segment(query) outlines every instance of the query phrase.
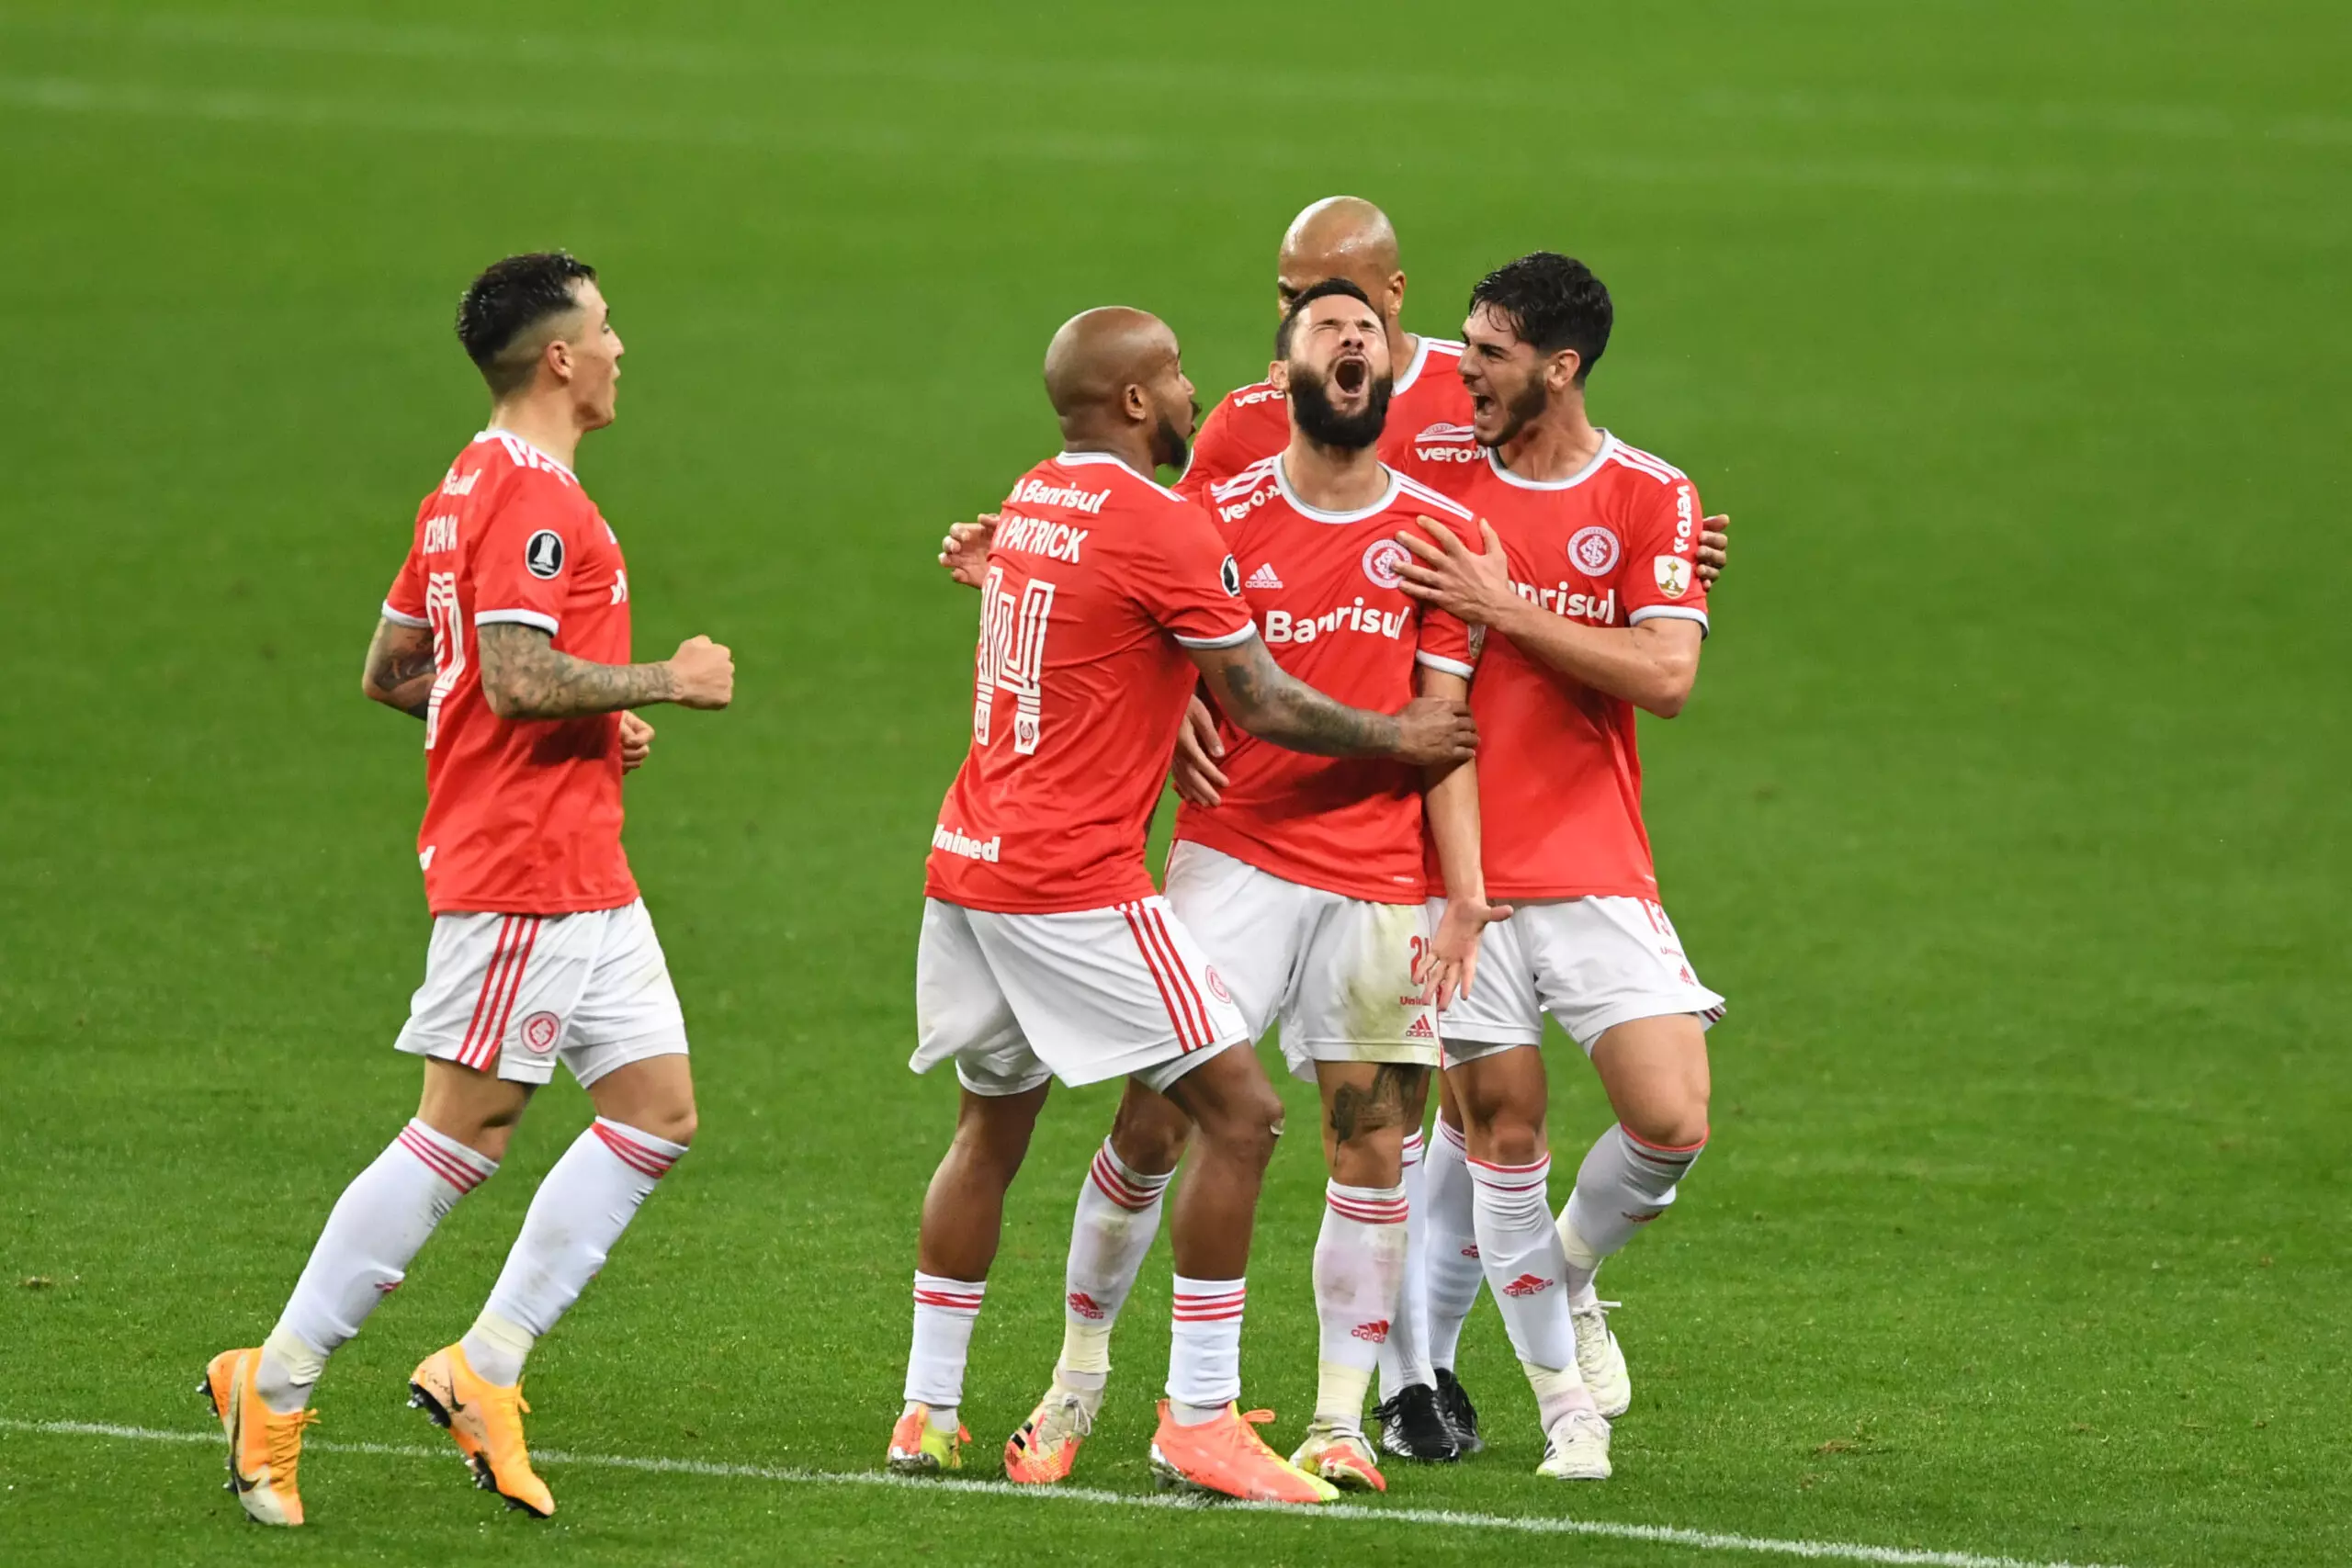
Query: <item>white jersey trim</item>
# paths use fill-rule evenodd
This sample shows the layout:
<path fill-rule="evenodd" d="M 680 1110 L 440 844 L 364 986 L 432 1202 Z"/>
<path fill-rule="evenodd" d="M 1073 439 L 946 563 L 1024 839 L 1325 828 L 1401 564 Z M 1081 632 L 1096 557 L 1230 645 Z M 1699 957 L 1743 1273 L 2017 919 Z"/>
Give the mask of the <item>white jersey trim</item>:
<path fill-rule="evenodd" d="M 553 617 L 541 613 L 526 609 L 513 608 L 477 611 L 474 618 L 476 626 L 492 624 L 519 624 L 543 630 L 552 636 L 559 631 L 559 622 Z"/>
<path fill-rule="evenodd" d="M 1486 456 L 1491 469 L 1499 478 L 1514 487 L 1531 491 L 1554 491 L 1568 490 L 1583 483 L 1611 460 L 1617 448 L 1615 438 L 1607 430 L 1601 430 L 1602 445 L 1585 467 L 1566 479 L 1551 481 L 1538 481 L 1514 474 L 1503 465 L 1496 449 L 1488 447 Z"/>
<path fill-rule="evenodd" d="M 1476 673 L 1474 667 L 1460 661 L 1425 651 L 1416 650 L 1416 660 L 1419 664 L 1470 680 Z"/>
<path fill-rule="evenodd" d="M 1669 485 L 1688 478 L 1682 471 L 1659 457 L 1637 448 L 1634 448 L 1621 442 L 1616 445 L 1611 455 L 1616 461 Z"/>
<path fill-rule="evenodd" d="M 577 476 L 571 468 L 556 459 L 531 442 L 509 430 L 494 426 L 484 430 L 474 438 L 476 442 L 495 438 L 505 446 L 511 457 L 524 467 L 543 467 L 551 469 L 577 485 Z M 524 453 L 528 454 L 536 462 L 525 459 Z"/>
<path fill-rule="evenodd" d="M 424 617 L 411 615 L 393 607 L 390 603 L 386 602 L 381 607 L 380 615 L 385 621 L 408 627 L 425 628 L 431 624 Z"/>
<path fill-rule="evenodd" d="M 1120 468 L 1139 479 L 1168 499 L 1189 503 L 1188 498 L 1160 484 L 1153 478 L 1140 473 L 1116 455 L 1108 453 L 1072 453 L 1066 451 L 1057 454 L 1053 461 L 1063 466 L 1088 466 L 1107 464 Z"/>
<path fill-rule="evenodd" d="M 1402 493 L 1435 505 L 1453 514 L 1459 521 L 1475 522 L 1476 517 L 1474 511 L 1430 487 L 1408 476 L 1400 475 Z"/>
<path fill-rule="evenodd" d="M 1436 339 L 1427 335 L 1416 334 L 1417 348 L 1411 364 L 1392 384 L 1392 398 L 1404 392 L 1417 381 L 1426 367 L 1434 348 L 1439 350 L 1451 349 L 1457 360 L 1464 348 L 1462 344 L 1453 340 Z"/>
<path fill-rule="evenodd" d="M 1378 501 L 1364 508 L 1350 512 L 1332 512 L 1315 507 L 1304 502 L 1292 488 L 1283 468 L 1280 454 L 1268 460 L 1278 490 L 1288 504 L 1310 520 L 1333 525 L 1349 525 L 1367 520 L 1389 509 L 1407 481 L 1403 476 L 1382 464 L 1383 471 L 1388 475 L 1388 482 Z"/>
<path fill-rule="evenodd" d="M 1210 649 L 1236 647 L 1258 636 L 1256 625 L 1253 621 L 1238 631 L 1222 637 L 1204 638 L 1193 638 L 1171 633 L 1177 642 L 1185 648 Z"/>
<path fill-rule="evenodd" d="M 1666 618 L 1693 621 L 1701 626 L 1703 639 L 1711 631 L 1709 617 L 1703 610 L 1687 606 L 1656 605 L 1638 608 L 1631 612 L 1628 616 L 1629 626 L 1641 624 L 1648 619 Z"/>

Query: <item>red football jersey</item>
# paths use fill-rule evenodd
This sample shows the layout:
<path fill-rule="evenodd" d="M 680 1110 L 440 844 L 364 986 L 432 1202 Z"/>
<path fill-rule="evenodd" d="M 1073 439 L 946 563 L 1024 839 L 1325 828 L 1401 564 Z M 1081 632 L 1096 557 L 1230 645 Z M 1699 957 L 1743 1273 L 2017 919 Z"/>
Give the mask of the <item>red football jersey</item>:
<path fill-rule="evenodd" d="M 1178 490 L 1206 506 L 1210 487 L 1227 482 L 1244 469 L 1285 448 L 1291 436 L 1286 397 L 1267 381 L 1239 388 L 1220 400 L 1202 423 Z M 1421 335 L 1411 363 L 1395 379 L 1381 443 L 1382 459 L 1396 466 L 1417 434 L 1434 426 L 1467 429 L 1475 412 L 1458 373 L 1463 344 Z"/>
<path fill-rule="evenodd" d="M 625 563 L 616 536 L 570 469 L 513 434 L 493 430 L 477 435 L 419 508 L 412 548 L 382 606 L 386 619 L 432 630 L 436 674 L 424 723 L 428 800 L 417 842 L 432 912 L 482 911 L 549 915 L 619 907 L 639 896 L 621 842 L 623 807 L 617 713 L 548 721 L 504 721 L 492 712 L 481 688 L 477 626 L 514 622 L 548 631 L 557 650 L 603 664 L 630 661 L 630 619 Z"/>
<path fill-rule="evenodd" d="M 978 910 L 1033 913 L 1091 910 L 1154 894 L 1146 863 L 1146 834 L 1197 673 L 1185 648 L 1233 646 L 1257 635 L 1227 547 L 1197 506 L 1106 454 L 1062 454 L 1030 469 L 1006 497 L 989 558 L 977 657 L 971 748 L 942 807 L 927 866 L 926 895 Z"/>
<path fill-rule="evenodd" d="M 1484 865 L 1488 894 L 1498 900 L 1602 896 L 1657 897 L 1658 889 L 1642 813 L 1634 707 L 1550 670 L 1498 636 L 1488 639 L 1471 696 L 1481 740 L 1478 758 Z M 1550 611 L 1597 626 L 1626 626 L 1657 617 L 1683 618 L 1707 627 L 1705 587 L 1692 569 L 1702 513 L 1694 485 L 1679 469 L 1604 433 L 1600 450 L 1584 470 L 1564 480 L 1542 484 L 1513 476 L 1465 433 L 1450 438 L 1426 434 L 1416 446 L 1466 448 L 1473 456 L 1411 459 L 1427 480 L 1491 524 L 1502 539 L 1517 592 Z"/>
<path fill-rule="evenodd" d="M 1361 511 L 1334 513 L 1310 507 L 1291 490 L 1278 453 L 1247 468 L 1211 491 L 1215 517 L 1243 573 L 1243 592 L 1274 660 L 1296 679 L 1349 705 L 1389 713 L 1411 699 L 1416 662 L 1470 677 L 1476 655 L 1469 627 L 1443 612 L 1429 612 L 1401 591 L 1395 567 L 1408 555 L 1396 536 L 1425 514 L 1461 527 L 1473 526 L 1471 513 L 1430 488 L 1392 471 L 1381 500 Z M 1352 897 L 1389 903 L 1419 902 L 1425 896 L 1421 771 L 1395 760 L 1314 757 L 1258 739 L 1220 718 L 1227 784 L 1216 807 L 1181 807 L 1175 832 L 1285 879 Z"/>

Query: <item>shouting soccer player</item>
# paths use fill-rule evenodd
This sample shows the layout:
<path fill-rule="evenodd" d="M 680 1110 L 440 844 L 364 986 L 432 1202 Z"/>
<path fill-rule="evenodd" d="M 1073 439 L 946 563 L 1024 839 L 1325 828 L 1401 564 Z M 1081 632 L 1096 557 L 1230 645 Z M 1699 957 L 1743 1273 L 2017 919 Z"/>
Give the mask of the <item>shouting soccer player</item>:
<path fill-rule="evenodd" d="M 1147 477 L 1159 463 L 1181 464 L 1195 409 L 1173 333 L 1148 313 L 1111 308 L 1073 317 L 1048 346 L 1044 375 L 1066 450 L 1027 472 L 1007 495 L 986 561 L 970 751 L 945 799 L 933 841 L 917 972 L 918 1072 L 952 1059 L 961 1089 L 957 1131 L 923 1203 L 905 1407 L 888 1445 L 891 1468 L 916 1474 L 959 1468 L 966 1435 L 957 1417 L 968 1343 L 1001 1234 L 1002 1203 L 1053 1078 L 1076 1086 L 1123 1076 L 1168 1099 L 1201 1130 L 1193 1169 L 1174 1203 L 1175 1289 L 1170 1370 L 1150 1463 L 1165 1480 L 1228 1495 L 1299 1503 L 1329 1500 L 1333 1487 L 1286 1463 L 1259 1439 L 1236 1405 L 1247 1259 L 1261 1179 L 1283 1111 L 1252 1052 L 1227 1050 L 1249 1034 L 1227 982 L 1152 884 L 1144 863 L 1147 824 L 1194 681 L 1204 680 L 1232 723 L 1261 741 L 1318 755 L 1440 766 L 1467 760 L 1476 736 L 1459 700 L 1414 698 L 1391 715 L 1341 705 L 1283 672 L 1259 637 L 1227 546 L 1197 506 Z"/>
<path fill-rule="evenodd" d="M 225 1350 L 209 1363 L 203 1385 L 229 1437 L 231 1482 L 249 1517 L 269 1525 L 302 1524 L 297 1473 L 309 1397 L 329 1355 L 355 1335 L 456 1201 L 492 1176 L 528 1100 L 560 1059 L 588 1092 L 598 1114 L 546 1177 L 485 1307 L 462 1339 L 427 1357 L 412 1376 L 412 1400 L 448 1430 L 482 1487 L 542 1517 L 556 1506 L 526 1454 L 519 1383 L 526 1358 L 595 1275 L 639 1206 L 691 1141 L 696 1115 L 682 1015 L 663 955 L 621 846 L 623 774 L 644 762 L 655 731 L 629 710 L 659 703 L 720 709 L 732 699 L 729 650 L 697 636 L 664 662 L 631 664 L 628 582 L 617 538 L 579 484 L 571 465 L 580 437 L 612 422 L 622 347 L 592 267 L 560 253 L 511 256 L 481 274 L 461 299 L 457 333 L 492 392 L 492 418 L 420 507 L 410 552 L 385 603 L 362 677 L 365 695 L 423 720 L 428 795 L 418 847 L 434 922 L 425 973 L 397 1048 L 426 1057 L 419 1112 L 335 1203 L 283 1314 L 260 1348 Z"/>
<path fill-rule="evenodd" d="M 1707 1030 L 1724 1001 L 1700 982 L 1662 906 L 1641 809 L 1635 708 L 1672 718 L 1691 693 L 1708 624 L 1705 579 L 1694 568 L 1702 515 L 1696 487 L 1678 469 L 1589 423 L 1585 386 L 1609 341 L 1613 311 L 1606 288 L 1579 262 L 1540 252 L 1499 268 L 1473 289 L 1461 374 L 1476 411 L 1458 459 L 1425 463 L 1426 477 L 1480 516 L 1483 553 L 1441 519 L 1402 536 L 1418 559 L 1399 570 L 1411 593 L 1493 633 L 1471 699 L 1486 741 L 1479 773 L 1487 895 L 1517 908 L 1487 931 L 1479 987 L 1442 1015 L 1449 1096 L 1432 1163 L 1466 1166 L 1467 1184 L 1431 1179 L 1431 1262 L 1474 1249 L 1534 1388 L 1548 1442 L 1542 1474 L 1601 1479 L 1610 1473 L 1607 1419 L 1627 1408 L 1631 1383 L 1593 1285 L 1600 1262 L 1663 1213 L 1708 1139 Z M 1548 1208 L 1547 1084 L 1539 1045 L 1545 1011 L 1589 1054 L 1618 1119 L 1582 1160 L 1572 1196 L 1555 1227 Z M 1477 1280 L 1434 1266 L 1429 1284 L 1433 1357 L 1447 1369 Z"/>

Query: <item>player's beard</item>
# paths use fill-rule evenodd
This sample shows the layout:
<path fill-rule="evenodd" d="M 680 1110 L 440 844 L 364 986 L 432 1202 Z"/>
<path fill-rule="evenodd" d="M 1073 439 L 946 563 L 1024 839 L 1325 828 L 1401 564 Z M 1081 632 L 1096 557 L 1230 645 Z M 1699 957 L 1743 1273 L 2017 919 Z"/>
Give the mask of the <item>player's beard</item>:
<path fill-rule="evenodd" d="M 1301 431 L 1316 445 L 1347 450 L 1360 450 L 1375 445 L 1382 434 L 1393 385 L 1390 376 L 1374 377 L 1364 408 L 1354 415 L 1341 415 L 1331 403 L 1324 378 L 1295 363 L 1291 366 L 1287 396 Z"/>
<path fill-rule="evenodd" d="M 1180 433 L 1171 417 L 1162 414 L 1153 436 L 1153 455 L 1158 463 L 1182 472 L 1186 468 L 1189 456 L 1189 446 L 1186 437 Z"/>
<path fill-rule="evenodd" d="M 1507 417 L 1506 427 L 1487 446 L 1497 449 L 1508 444 L 1531 423 L 1543 414 L 1548 404 L 1548 394 L 1543 381 L 1532 377 L 1521 392 L 1504 405 Z"/>

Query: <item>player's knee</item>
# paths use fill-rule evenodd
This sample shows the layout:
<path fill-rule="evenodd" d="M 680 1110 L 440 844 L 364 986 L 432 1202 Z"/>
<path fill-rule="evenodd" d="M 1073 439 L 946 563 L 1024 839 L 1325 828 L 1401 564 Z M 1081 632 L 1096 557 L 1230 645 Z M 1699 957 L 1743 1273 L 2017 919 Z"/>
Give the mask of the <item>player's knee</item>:
<path fill-rule="evenodd" d="M 1353 1137 L 1334 1142 L 1331 1158 L 1331 1179 L 1344 1186 L 1385 1189 L 1396 1186 L 1403 1179 L 1402 1152 L 1403 1132 L 1401 1125 L 1359 1131 Z"/>
<path fill-rule="evenodd" d="M 1221 1148 L 1230 1156 L 1261 1169 L 1270 1162 L 1283 1124 L 1284 1111 L 1278 1095 L 1261 1081 L 1224 1107 L 1214 1130 L 1204 1123 L 1203 1134 L 1215 1137 Z"/>
<path fill-rule="evenodd" d="M 1709 1135 L 1709 1097 L 1705 1085 L 1693 1085 L 1680 1091 L 1660 1097 L 1636 1109 L 1633 1115 L 1620 1119 L 1629 1134 L 1644 1143 L 1659 1148 L 1686 1149 L 1703 1144 Z"/>
<path fill-rule="evenodd" d="M 1123 1162 L 1140 1174 L 1159 1175 L 1175 1170 L 1192 1134 L 1191 1120 L 1170 1101 L 1156 1098 L 1139 1100 L 1131 1098 L 1121 1102 L 1111 1134 L 1112 1147 Z"/>
<path fill-rule="evenodd" d="M 689 1100 L 680 1104 L 657 1108 L 648 1119 L 650 1123 L 642 1130 L 673 1144 L 683 1146 L 691 1145 L 698 1126 L 698 1114 L 694 1102 Z"/>
<path fill-rule="evenodd" d="M 1531 1165 L 1544 1157 L 1547 1151 L 1546 1129 L 1542 1120 L 1506 1111 L 1489 1119 L 1483 1129 L 1484 1138 L 1473 1140 L 1473 1153 L 1482 1160 L 1498 1165 Z"/>

